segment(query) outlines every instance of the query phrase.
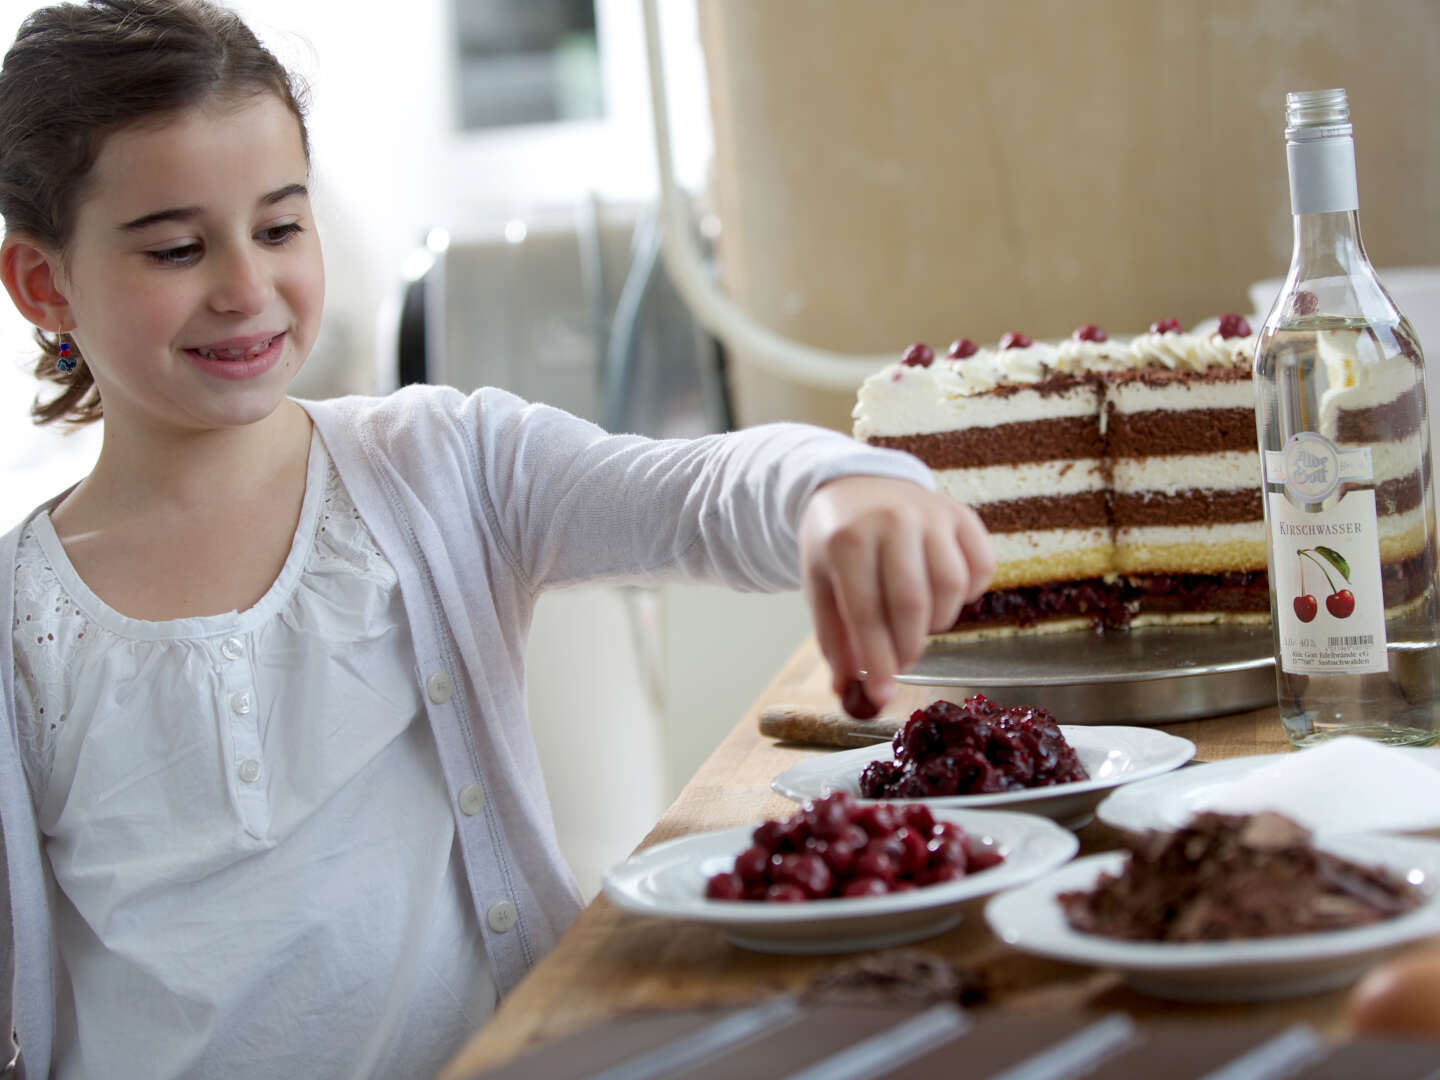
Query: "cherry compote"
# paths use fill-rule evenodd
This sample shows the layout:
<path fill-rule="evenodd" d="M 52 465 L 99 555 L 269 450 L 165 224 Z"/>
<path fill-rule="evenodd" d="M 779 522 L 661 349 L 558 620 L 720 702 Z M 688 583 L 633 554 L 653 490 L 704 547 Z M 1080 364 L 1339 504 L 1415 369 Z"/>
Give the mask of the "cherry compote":
<path fill-rule="evenodd" d="M 1003 855 L 952 822 L 936 821 L 930 810 L 922 805 L 860 804 L 848 792 L 837 792 L 806 804 L 786 821 L 768 820 L 753 831 L 752 844 L 736 857 L 733 869 L 709 877 L 705 897 L 717 900 L 791 902 L 833 898 L 881 895 L 959 879 L 1003 862 Z"/>
<path fill-rule="evenodd" d="M 975 695 L 960 705 L 942 700 L 914 713 L 893 738 L 893 760 L 872 762 L 860 776 L 861 794 L 868 798 L 915 798 L 993 793 L 1037 787 L 1088 779 L 1086 772 L 1052 714 L 1043 708 L 1028 706 L 1006 708 L 981 695 Z"/>

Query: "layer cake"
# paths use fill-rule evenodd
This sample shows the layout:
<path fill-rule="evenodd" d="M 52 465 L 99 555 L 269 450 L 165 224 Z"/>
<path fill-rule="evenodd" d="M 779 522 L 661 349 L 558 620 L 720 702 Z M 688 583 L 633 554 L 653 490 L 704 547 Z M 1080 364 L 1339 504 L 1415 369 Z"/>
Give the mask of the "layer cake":
<path fill-rule="evenodd" d="M 970 636 L 1093 626 L 1115 628 L 1152 622 L 1263 621 L 1269 619 L 1265 540 L 1251 368 L 1255 341 L 1245 320 L 1228 315 L 1210 332 L 1186 333 L 1171 319 L 1128 342 L 1111 341 L 1099 326 L 1084 326 L 1065 342 L 1047 343 L 1010 333 L 993 349 L 959 340 L 944 358 L 919 345 L 864 383 L 854 411 L 856 438 L 911 452 L 932 468 L 940 489 L 975 508 L 991 533 L 999 565 L 990 591 L 964 611 L 952 634 Z"/>
<path fill-rule="evenodd" d="M 1325 389 L 1319 399 L 1320 431 L 1342 451 L 1368 446 L 1371 452 L 1385 607 L 1402 607 L 1424 594 L 1434 579 L 1435 553 L 1426 546 L 1426 521 L 1435 511 L 1425 504 L 1427 486 L 1420 470 L 1429 446 L 1428 419 L 1425 413 L 1423 367 L 1418 351 L 1403 348 L 1393 354 L 1381 349 L 1373 333 L 1347 328 L 1322 329 L 1316 336 L 1316 361 L 1323 370 Z"/>

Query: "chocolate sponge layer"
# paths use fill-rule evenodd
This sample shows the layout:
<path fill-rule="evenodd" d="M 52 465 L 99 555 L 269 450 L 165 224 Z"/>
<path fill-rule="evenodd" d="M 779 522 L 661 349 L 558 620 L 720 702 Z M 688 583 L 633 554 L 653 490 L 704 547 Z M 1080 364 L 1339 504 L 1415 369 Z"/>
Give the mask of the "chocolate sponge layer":
<path fill-rule="evenodd" d="M 1255 411 L 1247 408 L 1194 410 L 1190 411 L 1157 410 L 1132 413 L 1120 413 L 1111 405 L 1106 412 L 1110 456 L 1118 458 L 1138 458 L 1156 455 L 1211 454 L 1226 451 L 1256 451 L 1258 444 Z"/>
<path fill-rule="evenodd" d="M 1263 506 L 1260 490 L 1254 489 L 1232 490 L 1197 489 L 1171 494 L 1159 492 L 1115 493 L 1112 498 L 1113 523 L 1117 526 L 1166 526 L 1230 524 L 1262 520 Z"/>
<path fill-rule="evenodd" d="M 989 502 L 974 507 L 988 530 L 993 533 L 1009 533 L 1034 530 L 1106 527 L 1110 524 L 1106 493 L 1101 490 L 1065 495 L 1045 496 Z"/>
<path fill-rule="evenodd" d="M 868 444 L 910 452 L 933 469 L 968 468 L 1067 460 L 1101 458 L 1104 453 L 1104 440 L 1094 415 L 1002 424 L 991 427 L 965 429 L 935 434 L 896 436 L 871 436 Z"/>
<path fill-rule="evenodd" d="M 1421 387 L 1417 386 L 1391 401 L 1375 406 L 1357 410 L 1340 410 L 1336 417 L 1335 441 L 1341 443 L 1371 443 L 1392 440 L 1399 434 L 1410 433 L 1421 429 Z"/>

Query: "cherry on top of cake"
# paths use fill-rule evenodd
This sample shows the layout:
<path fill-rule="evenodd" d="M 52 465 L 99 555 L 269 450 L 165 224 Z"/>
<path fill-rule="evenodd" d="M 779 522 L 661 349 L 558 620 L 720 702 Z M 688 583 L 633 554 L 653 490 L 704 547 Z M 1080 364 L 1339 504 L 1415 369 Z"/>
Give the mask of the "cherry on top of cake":
<path fill-rule="evenodd" d="M 1038 342 L 1020 331 L 1006 332 L 995 347 L 982 347 L 966 337 L 955 340 L 942 358 L 929 345 L 919 341 L 906 348 L 898 364 L 886 369 L 892 382 L 907 377 L 906 369 L 924 370 L 933 378 L 944 374 L 949 392 L 983 392 L 998 386 L 1039 382 L 1055 373 L 1070 374 L 1141 369 L 1148 367 L 1197 371 L 1219 366 L 1248 366 L 1252 361 L 1255 337 L 1248 321 L 1242 315 L 1227 313 L 1191 332 L 1172 317 L 1154 321 L 1148 331 L 1126 340 L 1113 340 L 1104 328 L 1091 322 L 1078 327 L 1068 339 L 1058 342 Z"/>

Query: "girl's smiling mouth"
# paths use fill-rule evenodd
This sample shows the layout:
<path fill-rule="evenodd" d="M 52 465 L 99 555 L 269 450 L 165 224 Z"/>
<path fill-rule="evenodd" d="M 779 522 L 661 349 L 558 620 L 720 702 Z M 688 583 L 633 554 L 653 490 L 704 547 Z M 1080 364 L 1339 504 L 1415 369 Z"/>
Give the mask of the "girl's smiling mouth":
<path fill-rule="evenodd" d="M 274 335 L 265 334 L 216 342 L 209 345 L 185 348 L 184 352 L 191 361 L 202 370 L 226 379 L 243 380 L 256 377 L 270 370 L 281 357 L 286 336 L 285 331 Z"/>

